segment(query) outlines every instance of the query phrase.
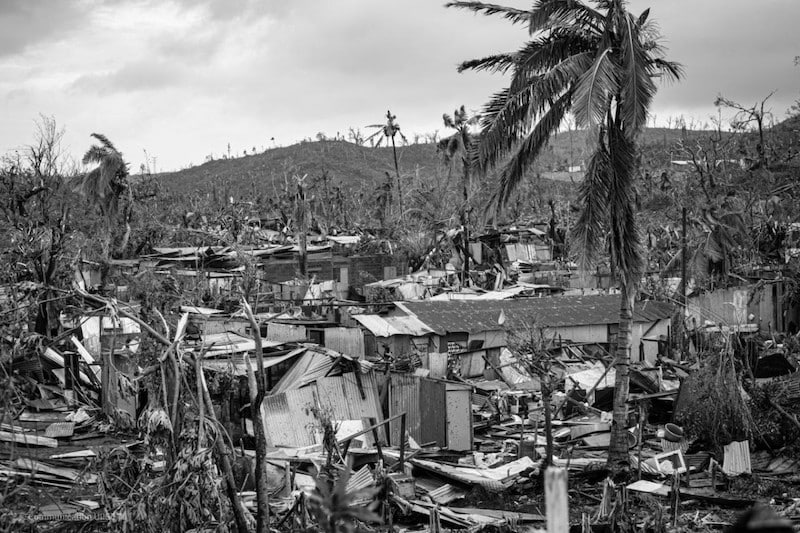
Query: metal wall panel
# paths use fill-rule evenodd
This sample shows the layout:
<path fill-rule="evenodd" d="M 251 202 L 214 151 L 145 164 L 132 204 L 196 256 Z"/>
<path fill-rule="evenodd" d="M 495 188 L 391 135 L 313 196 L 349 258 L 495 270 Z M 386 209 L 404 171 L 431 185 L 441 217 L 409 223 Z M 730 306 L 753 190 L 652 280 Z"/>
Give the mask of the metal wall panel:
<path fill-rule="evenodd" d="M 446 383 L 422 378 L 420 382 L 419 408 L 420 416 L 420 444 L 435 442 L 437 446 L 445 447 L 447 439 L 446 416 Z"/>
<path fill-rule="evenodd" d="M 447 448 L 451 450 L 460 451 L 467 451 L 472 450 L 472 425 L 471 394 L 471 390 L 449 390 L 446 392 L 447 414 Z"/>
<path fill-rule="evenodd" d="M 419 388 L 420 378 L 412 374 L 398 374 L 390 375 L 389 404 L 389 417 L 406 412 L 406 428 L 410 436 L 419 443 L 421 443 L 419 397 Z M 400 419 L 390 422 L 391 445 L 395 446 L 399 445 L 401 438 L 400 431 L 401 423 Z"/>
<path fill-rule="evenodd" d="M 315 392 L 314 387 L 308 387 L 301 389 L 291 390 L 277 395 L 266 397 L 262 405 L 268 446 L 295 447 L 303 447 L 315 444 L 315 430 L 317 426 L 316 420 L 310 410 L 315 404 Z"/>

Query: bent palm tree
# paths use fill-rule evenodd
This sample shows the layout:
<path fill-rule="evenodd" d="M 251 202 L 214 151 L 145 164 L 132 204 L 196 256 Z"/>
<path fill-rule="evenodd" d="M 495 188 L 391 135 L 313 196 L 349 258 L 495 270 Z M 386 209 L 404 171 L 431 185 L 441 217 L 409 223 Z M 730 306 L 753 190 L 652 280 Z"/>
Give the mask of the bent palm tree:
<path fill-rule="evenodd" d="M 101 145 L 92 145 L 84 155 L 82 161 L 84 165 L 91 164 L 98 164 L 94 169 L 78 177 L 73 187 L 76 191 L 98 207 L 104 220 L 105 228 L 102 243 L 104 259 L 106 263 L 111 256 L 110 247 L 112 228 L 119 213 L 120 201 L 126 193 L 129 201 L 124 214 L 126 229 L 118 249 L 124 249 L 130 234 L 130 227 L 129 223 L 131 203 L 131 191 L 127 179 L 129 174 L 128 165 L 124 160 L 122 155 L 108 138 L 101 134 L 93 133 L 90 135 L 99 141 Z"/>
<path fill-rule="evenodd" d="M 634 210 L 632 181 L 635 168 L 635 139 L 646 123 L 649 107 L 656 90 L 654 78 L 661 76 L 677 80 L 682 74 L 680 65 L 664 59 L 655 24 L 648 20 L 649 9 L 637 17 L 627 11 L 624 0 L 538 0 L 529 11 L 476 2 L 454 2 L 447 5 L 490 15 L 498 13 L 515 24 L 527 24 L 531 38 L 519 51 L 465 62 L 458 68 L 511 74 L 510 86 L 493 96 L 485 106 L 480 143 L 475 152 L 476 164 L 483 173 L 508 158 L 500 170 L 498 187 L 492 201 L 496 208 L 503 207 L 531 164 L 562 124 L 568 113 L 573 113 L 578 127 L 587 128 L 594 150 L 579 192 L 581 214 L 573 232 L 579 258 L 585 268 L 596 260 L 608 235 L 612 266 L 617 274 L 621 290 L 620 317 L 616 357 L 616 383 L 609 465 L 615 471 L 627 463 L 627 409 L 632 313 L 636 287 L 641 277 L 643 263 Z"/>

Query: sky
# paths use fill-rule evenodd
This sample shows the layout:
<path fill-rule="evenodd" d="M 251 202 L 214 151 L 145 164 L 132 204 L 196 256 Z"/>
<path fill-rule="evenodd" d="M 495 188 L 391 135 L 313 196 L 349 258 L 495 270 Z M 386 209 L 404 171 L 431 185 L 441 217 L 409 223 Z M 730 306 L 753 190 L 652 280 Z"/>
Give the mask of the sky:
<path fill-rule="evenodd" d="M 459 61 L 517 49 L 529 38 L 525 29 L 501 19 L 443 7 L 443 1 L 427 0 L 0 0 L 0 154 L 32 142 L 38 115 L 52 116 L 66 130 L 65 149 L 77 159 L 90 145 L 92 131 L 108 135 L 137 172 L 147 153 L 155 171 L 175 170 L 203 162 L 210 153 L 219 158 L 230 144 L 232 153 L 288 145 L 323 131 L 329 137 L 382 121 L 390 108 L 405 135 L 445 132 L 441 117 L 462 105 L 477 112 L 490 95 L 504 86 L 503 76 L 456 71 Z M 768 103 L 778 121 L 785 118 L 787 108 L 800 97 L 800 67 L 793 63 L 800 49 L 796 25 L 800 17 L 800 0 L 630 0 L 629 9 L 637 14 L 650 6 L 650 18 L 659 21 L 669 59 L 683 63 L 686 77 L 681 83 L 661 87 L 651 109 L 656 125 L 678 116 L 702 125 L 718 110 L 712 105 L 718 93 L 751 106 L 775 90 Z M 511 1 L 505 4 L 528 8 L 530 2 Z"/>

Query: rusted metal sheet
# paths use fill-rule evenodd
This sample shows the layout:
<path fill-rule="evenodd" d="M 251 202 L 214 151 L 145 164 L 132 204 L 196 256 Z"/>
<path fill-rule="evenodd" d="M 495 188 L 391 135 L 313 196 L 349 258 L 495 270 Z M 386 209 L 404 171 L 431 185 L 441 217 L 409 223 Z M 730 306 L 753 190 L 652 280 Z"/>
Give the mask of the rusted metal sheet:
<path fill-rule="evenodd" d="M 389 404 L 389 417 L 406 412 L 406 428 L 410 436 L 419 443 L 421 443 L 420 422 L 419 391 L 420 378 L 412 374 L 397 374 L 390 375 Z M 397 446 L 401 440 L 400 430 L 401 426 L 400 419 L 390 422 L 391 444 Z"/>
<path fill-rule="evenodd" d="M 319 425 L 309 409 L 315 406 L 315 390 L 313 386 L 300 389 L 292 390 L 276 395 L 266 397 L 262 405 L 262 412 L 264 419 L 268 445 L 272 446 L 293 447 L 309 446 L 315 444 L 315 428 Z"/>
<path fill-rule="evenodd" d="M 320 406 L 328 409 L 329 416 L 335 420 L 361 420 L 369 424 L 369 420 L 373 419 L 377 422 L 383 420 L 382 411 L 379 406 L 379 396 L 374 374 L 360 374 L 361 387 L 355 373 L 348 373 L 340 376 L 317 379 L 316 386 Z M 368 433 L 366 437 L 368 446 L 374 444 L 372 433 Z M 381 439 L 385 441 L 385 433 L 381 427 L 378 432 Z"/>
<path fill-rule="evenodd" d="M 361 328 L 333 327 L 335 328 L 326 328 L 324 334 L 324 343 L 325 347 L 358 359 L 363 358 L 365 354 L 364 334 Z"/>

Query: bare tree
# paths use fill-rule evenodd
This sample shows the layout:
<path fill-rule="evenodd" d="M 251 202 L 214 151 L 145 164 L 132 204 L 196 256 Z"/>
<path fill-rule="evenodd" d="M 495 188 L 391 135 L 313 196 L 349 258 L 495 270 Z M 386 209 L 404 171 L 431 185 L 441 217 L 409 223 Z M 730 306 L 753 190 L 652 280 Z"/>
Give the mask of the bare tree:
<path fill-rule="evenodd" d="M 758 137 L 758 143 L 756 149 L 758 164 L 758 168 L 767 168 L 768 164 L 767 151 L 765 135 L 765 125 L 773 116 L 771 110 L 766 108 L 767 101 L 777 92 L 773 91 L 760 101 L 749 107 L 719 95 L 714 103 L 715 106 L 729 108 L 736 112 L 731 122 L 732 128 L 736 131 L 746 131 L 754 129 L 757 133 Z M 756 168 L 751 166 L 751 170 Z"/>

